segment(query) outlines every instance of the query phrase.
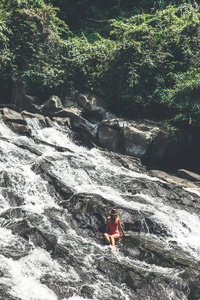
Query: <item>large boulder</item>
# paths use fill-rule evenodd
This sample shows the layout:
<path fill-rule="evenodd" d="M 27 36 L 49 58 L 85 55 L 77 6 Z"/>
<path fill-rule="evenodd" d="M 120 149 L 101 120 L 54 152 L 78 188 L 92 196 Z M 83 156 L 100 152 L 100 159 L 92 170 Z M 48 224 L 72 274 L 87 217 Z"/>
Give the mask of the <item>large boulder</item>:
<path fill-rule="evenodd" d="M 65 108 L 55 113 L 55 117 L 66 118 L 70 118 L 70 121 L 72 129 L 82 135 L 81 136 L 81 137 L 87 140 L 91 140 L 94 142 L 96 142 L 97 133 L 98 129 L 98 125 L 96 124 L 94 124 L 85 119 L 86 118 L 81 117 L 79 109 L 71 108 L 67 109 Z"/>
<path fill-rule="evenodd" d="M 85 118 L 92 122 L 99 122 L 103 120 L 104 119 L 110 119 L 111 115 L 113 119 L 114 116 L 112 115 L 108 112 L 106 110 L 105 104 L 102 98 L 99 97 L 89 93 L 83 94 L 81 93 L 77 95 L 76 101 L 79 106 L 83 109 L 83 114 L 84 118 Z"/>
<path fill-rule="evenodd" d="M 141 158 L 146 154 L 153 140 L 155 142 L 156 146 L 157 155 L 163 155 L 165 151 L 167 144 L 169 133 L 160 129 L 157 123 L 152 122 L 145 120 L 141 123 L 142 122 L 128 121 L 124 121 L 120 119 L 113 119 L 111 120 L 103 120 L 99 127 L 98 134 L 99 141 L 101 146 L 113 151 L 120 152 L 129 155 L 135 156 Z"/>
<path fill-rule="evenodd" d="M 121 131 L 123 135 L 124 139 L 125 147 L 125 153 L 129 155 L 134 155 L 138 157 L 142 157 L 146 152 L 148 147 L 153 139 L 154 139 L 159 130 L 159 128 L 155 126 L 151 126 L 144 124 L 139 124 L 135 122 L 129 122 L 127 127 L 123 128 Z"/>
<path fill-rule="evenodd" d="M 98 138 L 101 145 L 110 151 L 118 152 L 119 148 L 121 135 L 119 131 L 113 128 L 106 126 L 103 124 L 101 124 L 98 129 Z"/>
<path fill-rule="evenodd" d="M 63 105 L 61 99 L 57 96 L 54 95 L 49 98 L 51 99 L 49 99 L 43 104 L 38 108 L 42 115 L 43 114 L 49 116 L 53 116 L 55 113 L 56 112 L 62 109 L 63 107 Z"/>
<path fill-rule="evenodd" d="M 186 179 L 181 178 L 175 175 L 170 174 L 166 172 L 158 170 L 151 170 L 150 173 L 155 176 L 169 183 L 179 185 L 185 187 L 195 188 L 199 188 L 199 186 L 190 181 L 191 179 L 190 180 Z M 180 176 L 180 172 L 178 175 Z"/>
<path fill-rule="evenodd" d="M 4 121 L 9 122 L 14 122 L 16 123 L 25 125 L 26 123 L 26 122 L 22 115 L 19 113 L 6 107 L 2 109 L 1 108 L 1 112 L 0 110 L 2 116 L 4 120 Z"/>
<path fill-rule="evenodd" d="M 29 135 L 29 131 L 26 125 L 26 121 L 25 120 L 21 114 L 13 110 L 6 107 L 0 110 L 1 116 L 1 117 L 4 121 L 10 128 L 10 129 L 23 135 Z"/>
<path fill-rule="evenodd" d="M 17 251 L 13 254 L 17 257 L 27 255 L 27 253 L 31 248 L 31 244 L 33 244 L 37 247 L 42 247 L 48 251 L 53 250 L 57 242 L 57 237 L 46 229 L 44 228 L 42 219 L 39 215 L 35 214 L 28 214 L 27 212 L 20 209 L 11 208 L 1 214 L 0 218 L 3 222 L 4 227 L 11 230 L 14 235 L 22 237 L 24 240 L 30 243 L 23 243 L 24 251 Z M 41 224 L 38 226 L 40 220 Z M 21 240 L 22 245 L 23 240 Z M 12 254 L 7 254 L 10 256 Z"/>

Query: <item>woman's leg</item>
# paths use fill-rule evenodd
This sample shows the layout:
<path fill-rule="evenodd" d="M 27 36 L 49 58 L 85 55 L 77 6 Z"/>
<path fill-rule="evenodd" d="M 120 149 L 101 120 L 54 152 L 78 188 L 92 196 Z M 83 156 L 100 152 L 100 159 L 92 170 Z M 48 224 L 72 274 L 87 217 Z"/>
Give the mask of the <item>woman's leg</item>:
<path fill-rule="evenodd" d="M 110 235 L 108 233 L 104 233 L 104 236 L 108 242 L 109 243 L 111 244 Z"/>
<path fill-rule="evenodd" d="M 118 234 L 114 234 L 110 236 L 111 244 L 113 246 L 115 246 L 115 239 L 120 237 L 120 234 L 116 233 Z"/>

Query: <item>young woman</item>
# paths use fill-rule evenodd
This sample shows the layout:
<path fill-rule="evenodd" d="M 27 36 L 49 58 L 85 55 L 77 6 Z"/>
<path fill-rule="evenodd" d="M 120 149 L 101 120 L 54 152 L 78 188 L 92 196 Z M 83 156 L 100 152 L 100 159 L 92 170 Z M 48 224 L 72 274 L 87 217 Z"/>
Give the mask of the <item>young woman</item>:
<path fill-rule="evenodd" d="M 113 246 L 115 246 L 115 239 L 118 239 L 121 235 L 119 231 L 120 230 L 124 236 L 127 236 L 127 234 L 125 234 L 123 229 L 121 225 L 121 222 L 117 209 L 112 209 L 110 216 L 107 218 L 106 233 L 104 233 L 104 236 L 109 243 Z"/>

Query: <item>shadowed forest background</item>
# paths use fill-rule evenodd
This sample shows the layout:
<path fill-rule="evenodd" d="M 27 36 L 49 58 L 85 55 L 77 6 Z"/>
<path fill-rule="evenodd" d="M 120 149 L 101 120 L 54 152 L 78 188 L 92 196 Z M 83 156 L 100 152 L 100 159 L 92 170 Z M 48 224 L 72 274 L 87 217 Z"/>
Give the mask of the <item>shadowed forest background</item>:
<path fill-rule="evenodd" d="M 122 117 L 129 118 L 149 118 L 158 121 L 162 120 L 168 128 L 175 132 L 177 126 L 190 126 L 194 128 L 199 127 L 200 123 L 199 105 L 200 85 L 200 48 L 199 41 L 200 33 L 199 26 L 200 20 L 199 1 L 170 1 L 98 0 L 83 0 L 79 1 L 69 0 L 0 0 L 0 100 L 3 104 L 11 102 L 12 96 L 12 83 L 19 78 L 26 82 L 29 94 L 39 96 L 42 101 L 52 94 L 56 94 L 62 97 L 73 95 L 76 91 L 83 92 L 91 92 L 103 98 L 109 110 Z"/>

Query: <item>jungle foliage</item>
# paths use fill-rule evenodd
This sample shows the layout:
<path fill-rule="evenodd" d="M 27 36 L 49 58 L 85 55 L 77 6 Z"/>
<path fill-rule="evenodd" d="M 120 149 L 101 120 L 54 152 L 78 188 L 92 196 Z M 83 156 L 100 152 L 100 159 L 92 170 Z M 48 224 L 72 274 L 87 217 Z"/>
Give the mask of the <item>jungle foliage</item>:
<path fill-rule="evenodd" d="M 119 115 L 129 118 L 137 116 L 158 119 L 168 119 L 175 123 L 176 122 L 192 120 L 192 124 L 200 124 L 200 98 L 200 46 L 199 42 L 200 34 L 199 27 L 200 17 L 199 8 L 197 2 L 185 1 L 174 1 L 89 0 L 53 0 L 49 1 L 39 0 L 0 0 L 0 68 L 1 99 L 5 98 L 10 82 L 20 77 L 27 82 L 31 94 L 44 95 L 56 93 L 64 97 L 66 90 L 70 89 L 72 93 L 76 91 L 89 91 L 103 97 L 109 109 Z"/>
<path fill-rule="evenodd" d="M 56 16 L 57 8 L 55 8 L 50 4 L 45 4 L 43 0 L 0 0 L 0 54 L 0 75 L 2 90 L 6 88 L 10 89 L 10 81 L 14 80 L 18 77 L 22 77 L 32 87 L 37 86 L 37 92 L 45 90 L 48 92 L 51 88 L 59 86 L 63 81 L 62 75 L 64 64 L 62 64 L 63 57 L 62 54 L 62 48 L 63 42 L 60 36 L 63 35 L 67 38 L 70 34 L 68 27 L 65 23 Z M 5 98 L 6 93 L 1 92 L 1 97 Z"/>

